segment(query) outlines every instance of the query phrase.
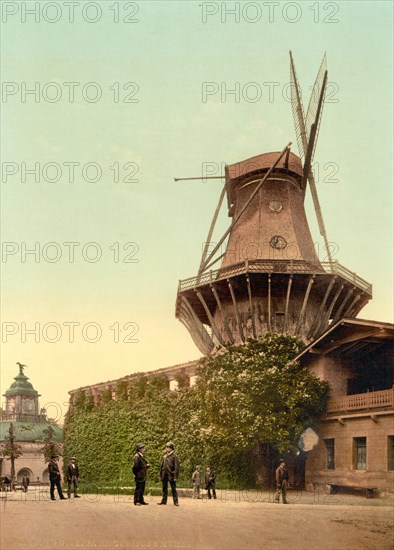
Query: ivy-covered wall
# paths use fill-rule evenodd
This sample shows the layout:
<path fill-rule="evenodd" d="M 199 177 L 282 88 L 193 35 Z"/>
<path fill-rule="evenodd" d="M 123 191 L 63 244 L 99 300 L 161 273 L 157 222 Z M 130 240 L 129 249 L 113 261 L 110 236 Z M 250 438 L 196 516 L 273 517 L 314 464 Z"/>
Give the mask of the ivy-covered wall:
<path fill-rule="evenodd" d="M 146 457 L 151 465 L 148 486 L 160 485 L 159 470 L 166 441 L 173 441 L 181 463 L 179 486 L 190 487 L 192 474 L 197 464 L 215 469 L 220 487 L 253 487 L 257 478 L 255 468 L 256 449 L 269 446 L 275 453 L 293 449 L 302 430 L 312 425 L 324 411 L 328 388 L 327 384 L 318 380 L 305 369 L 291 361 L 302 344 L 292 337 L 270 334 L 261 341 L 250 341 L 244 346 L 230 348 L 215 356 L 203 359 L 198 371 L 199 377 L 196 385 L 189 389 L 187 379 L 179 378 L 179 389 L 170 392 L 166 375 L 148 376 L 138 375 L 127 384 L 121 383 L 117 389 L 117 401 L 112 400 L 110 392 L 102 394 L 100 405 L 94 406 L 92 396 L 81 392 L 66 415 L 64 452 L 65 462 L 72 456 L 77 456 L 82 482 L 105 486 L 121 487 L 133 485 L 131 464 L 137 442 L 142 442 L 147 446 Z"/>

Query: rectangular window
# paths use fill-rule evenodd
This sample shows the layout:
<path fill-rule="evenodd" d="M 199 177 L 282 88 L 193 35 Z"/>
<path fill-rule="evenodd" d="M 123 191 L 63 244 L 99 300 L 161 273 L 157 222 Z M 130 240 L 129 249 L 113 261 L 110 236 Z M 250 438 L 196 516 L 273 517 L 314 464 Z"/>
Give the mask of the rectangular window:
<path fill-rule="evenodd" d="M 324 439 L 324 441 L 326 449 L 326 469 L 335 469 L 335 440 L 333 439 Z"/>
<path fill-rule="evenodd" d="M 388 470 L 394 471 L 394 436 L 389 436 L 388 439 Z"/>
<path fill-rule="evenodd" d="M 358 437 L 354 439 L 354 468 L 357 470 L 366 470 L 367 449 L 366 442 L 366 437 Z"/>

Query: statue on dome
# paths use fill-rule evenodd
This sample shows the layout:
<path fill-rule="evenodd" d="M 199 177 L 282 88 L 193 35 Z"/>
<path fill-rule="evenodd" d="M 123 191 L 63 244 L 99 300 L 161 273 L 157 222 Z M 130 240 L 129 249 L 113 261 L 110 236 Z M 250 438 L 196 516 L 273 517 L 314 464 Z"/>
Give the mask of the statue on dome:
<path fill-rule="evenodd" d="M 24 374 L 24 368 L 26 368 L 26 365 L 22 364 L 18 362 L 15 363 L 19 366 L 19 374 Z"/>

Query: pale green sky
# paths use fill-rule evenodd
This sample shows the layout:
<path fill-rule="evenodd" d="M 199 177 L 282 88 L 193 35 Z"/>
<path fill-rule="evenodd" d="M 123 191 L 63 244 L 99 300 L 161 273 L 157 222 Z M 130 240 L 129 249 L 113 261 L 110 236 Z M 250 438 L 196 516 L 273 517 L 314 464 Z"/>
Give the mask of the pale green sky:
<path fill-rule="evenodd" d="M 2 336 L 2 394 L 16 373 L 16 360 L 30 365 L 26 373 L 42 394 L 41 403 L 57 402 L 64 408 L 68 389 L 191 360 L 200 356 L 185 328 L 173 317 L 178 278 L 194 276 L 220 189 L 220 181 L 174 183 L 173 176 L 199 176 L 203 163 L 232 163 L 263 152 L 281 150 L 290 139 L 297 153 L 290 105 L 281 94 L 290 80 L 288 50 L 292 48 L 306 103 L 322 57 L 327 52 L 331 99 L 326 103 L 315 159 L 319 167 L 318 188 L 329 240 L 337 244 L 337 260 L 373 284 L 375 297 L 359 317 L 392 321 L 392 2 L 279 2 L 277 6 L 266 2 L 109 2 L 76 2 L 73 24 L 65 2 L 3 2 L 2 58 L 2 95 L 2 239 L 11 255 L 2 257 L 2 323 L 17 334 Z M 22 182 L 22 170 L 38 163 L 41 170 L 49 163 L 57 163 L 61 168 L 59 181 L 45 181 L 54 177 L 53 167 L 36 182 L 31 174 Z M 220 92 L 202 101 L 203 82 L 216 83 L 218 91 L 240 87 L 239 102 L 230 94 L 221 101 Z M 121 168 L 128 162 L 139 165 L 138 182 L 114 184 L 114 163 L 120 163 L 122 178 L 136 165 Z M 113 324 L 138 323 L 138 343 L 122 343 L 134 324 L 121 333 L 120 343 L 115 342 Z M 114 243 L 119 243 L 121 260 L 133 250 L 122 251 L 124 243 L 138 243 L 137 263 L 114 262 Z M 95 322 L 102 330 L 101 340 L 93 344 L 83 340 L 82 326 Z M 90 162 L 100 166 L 102 178 L 96 183 L 83 180 L 81 167 Z M 307 208 L 313 236 L 321 245 L 308 195 Z M 32 255 L 23 258 L 23 247 L 32 248 L 37 241 L 40 247 L 38 263 Z M 95 249 L 84 245 L 94 242 L 103 255 L 98 262 L 89 263 L 86 254 L 94 255 Z M 30 329 L 38 322 L 39 343 L 30 334 L 23 338 L 23 327 Z M 46 323 L 57 323 L 62 329 L 58 342 L 48 342 L 56 336 Z M 239 22 L 221 6 L 239 5 Z M 330 162 L 338 166 L 337 182 L 330 181 Z M 75 82 L 75 102 L 70 102 L 67 82 Z M 76 242 L 74 263 L 70 263 L 68 242 Z M 68 165 L 77 163 L 74 182 L 69 181 Z M 74 342 L 69 342 L 69 322 L 76 322 Z M 87 100 L 96 90 L 103 92 L 96 104 Z M 123 17 L 132 17 L 137 5 L 136 23 L 121 22 Z M 37 85 L 38 97 L 23 94 Z M 23 13 L 37 4 L 37 15 Z M 260 91 L 261 98 L 253 103 L 253 90 Z M 220 220 L 223 231 L 228 221 L 225 213 Z M 62 255 L 55 264 L 48 261 L 55 254 Z M 113 102 L 118 85 L 121 102 Z M 116 8 L 122 17 L 119 23 L 114 22 Z M 128 94 L 139 103 L 122 101 Z M 269 90 L 274 84 L 274 96 L 270 102 Z M 270 23 L 269 5 L 275 12 Z M 97 14 L 98 22 L 88 23 Z"/>

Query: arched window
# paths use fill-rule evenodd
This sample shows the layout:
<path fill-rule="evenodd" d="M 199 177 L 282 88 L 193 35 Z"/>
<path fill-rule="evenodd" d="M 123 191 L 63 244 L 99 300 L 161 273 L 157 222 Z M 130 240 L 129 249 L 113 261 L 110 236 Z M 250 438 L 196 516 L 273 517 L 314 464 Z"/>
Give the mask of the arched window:
<path fill-rule="evenodd" d="M 33 476 L 33 472 L 30 469 L 26 468 L 21 468 L 23 469 L 19 470 L 16 477 L 18 482 L 22 482 L 22 479 L 24 476 L 28 477 L 30 481 L 32 481 L 34 480 Z"/>

